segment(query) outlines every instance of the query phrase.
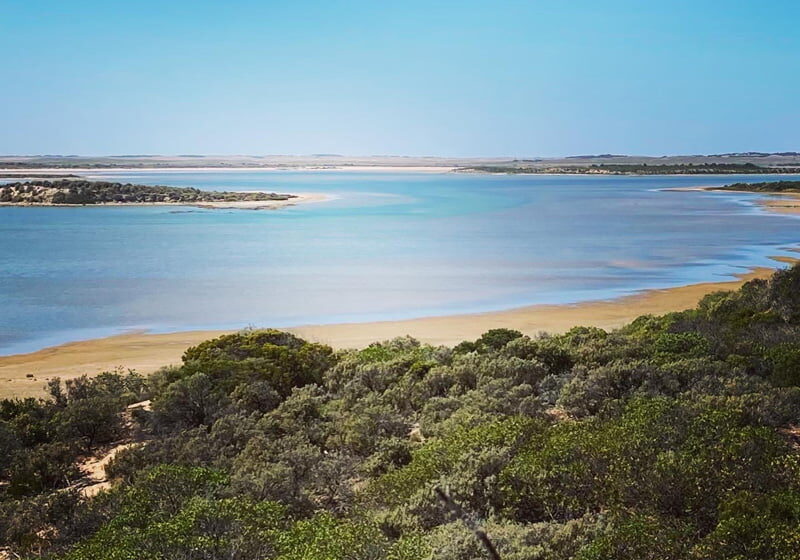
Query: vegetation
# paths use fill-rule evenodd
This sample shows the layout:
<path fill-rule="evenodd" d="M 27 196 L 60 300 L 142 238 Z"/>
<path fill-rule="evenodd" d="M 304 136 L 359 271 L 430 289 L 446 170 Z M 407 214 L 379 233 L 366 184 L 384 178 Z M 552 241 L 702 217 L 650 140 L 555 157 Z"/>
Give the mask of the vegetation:
<path fill-rule="evenodd" d="M 581 560 L 710 559 L 796 560 L 800 531 L 800 266 L 732 291 L 709 295 L 693 310 L 656 317 L 643 316 L 616 332 L 577 327 L 562 335 L 529 337 L 502 328 L 452 348 L 429 346 L 407 337 L 341 353 L 278 331 L 245 331 L 211 340 L 187 351 L 180 366 L 164 368 L 148 378 L 123 371 L 48 385 L 49 398 L 0 401 L 0 544 L 21 557 L 79 560 L 130 559 L 491 559 L 487 541 L 502 559 Z M 79 463 L 124 437 L 139 442 L 117 453 L 106 469 L 116 484 L 91 498 L 80 491 Z M 151 398 L 152 407 L 129 414 L 126 405 Z"/>
<path fill-rule="evenodd" d="M 603 164 L 564 166 L 478 166 L 461 168 L 460 171 L 469 171 L 491 173 L 524 174 L 545 174 L 549 173 L 570 174 L 646 175 L 688 174 L 779 174 L 800 173 L 800 167 L 769 167 L 761 166 L 751 163 L 706 163 L 664 164 L 650 165 L 644 164 Z"/>
<path fill-rule="evenodd" d="M 747 183 L 735 183 L 716 188 L 713 190 L 723 190 L 742 191 L 755 192 L 778 193 L 786 192 L 787 193 L 795 193 L 800 192 L 800 181 L 777 181 L 773 182 Z"/>
<path fill-rule="evenodd" d="M 120 203 L 186 203 L 283 200 L 293 199 L 293 195 L 256 192 L 203 191 L 195 188 L 183 188 L 163 186 L 152 186 L 95 181 L 62 179 L 53 181 L 45 180 L 12 183 L 0 185 L 0 203 L 13 204 L 72 205 L 86 205 Z"/>

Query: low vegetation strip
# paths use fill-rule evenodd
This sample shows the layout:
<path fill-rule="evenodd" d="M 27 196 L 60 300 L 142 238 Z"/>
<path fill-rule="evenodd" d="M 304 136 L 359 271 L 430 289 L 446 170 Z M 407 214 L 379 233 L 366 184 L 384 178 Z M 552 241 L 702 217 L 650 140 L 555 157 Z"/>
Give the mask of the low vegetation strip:
<path fill-rule="evenodd" d="M 163 186 L 153 186 L 125 183 L 63 179 L 52 181 L 47 180 L 19 182 L 0 185 L 0 204 L 39 205 L 84 205 L 107 204 L 154 204 L 158 203 L 189 204 L 209 202 L 278 201 L 290 200 L 296 196 L 288 194 L 253 192 L 205 191 L 194 188 L 187 188 Z"/>
<path fill-rule="evenodd" d="M 122 371 L 47 384 L 48 398 L 0 400 L 0 544 L 11 557 L 75 560 L 158 559 L 458 560 L 497 557 L 507 560 L 796 560 L 800 533 L 800 266 L 746 284 L 738 291 L 709 294 L 694 310 L 639 318 L 615 332 L 577 326 L 563 335 L 528 337 L 509 329 L 497 329 L 453 347 L 426 345 L 407 337 L 340 352 L 277 330 L 245 331 L 210 340 L 188 350 L 179 366 L 167 367 L 148 377 Z M 79 491 L 89 459 L 104 463 L 108 489 L 95 494 Z M 140 441 L 109 456 L 107 449 L 120 441 Z"/>
<path fill-rule="evenodd" d="M 745 183 L 735 183 L 711 189 L 714 190 L 720 190 L 743 191 L 752 192 L 775 193 L 800 193 L 800 181 L 775 181 L 773 182 Z"/>
<path fill-rule="evenodd" d="M 468 172 L 498 173 L 515 174 L 597 174 L 620 175 L 668 175 L 673 174 L 690 175 L 713 174 L 785 174 L 800 173 L 800 167 L 769 167 L 756 165 L 752 163 L 690 163 L 686 164 L 658 164 L 654 165 L 642 164 L 606 164 L 555 166 L 550 165 L 530 166 L 514 165 L 462 167 L 457 171 Z"/>

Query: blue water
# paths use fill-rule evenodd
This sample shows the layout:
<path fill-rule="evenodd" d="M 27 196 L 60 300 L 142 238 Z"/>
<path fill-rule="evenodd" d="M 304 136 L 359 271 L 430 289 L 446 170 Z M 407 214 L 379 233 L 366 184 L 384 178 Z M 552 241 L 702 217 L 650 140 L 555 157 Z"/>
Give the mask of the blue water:
<path fill-rule="evenodd" d="M 269 211 L 158 207 L 0 208 L 0 355 L 29 351 L 53 344 L 138 329 L 162 331 L 360 321 L 503 309 L 527 304 L 569 302 L 615 297 L 645 289 L 722 279 L 751 266 L 772 264 L 769 255 L 784 254 L 800 240 L 797 218 L 766 213 L 752 203 L 756 195 L 664 191 L 660 188 L 774 180 L 774 176 L 665 176 L 643 177 L 575 176 L 520 176 L 330 171 L 238 171 L 182 172 L 148 172 L 93 173 L 103 179 L 215 189 L 329 193 L 334 200 Z"/>

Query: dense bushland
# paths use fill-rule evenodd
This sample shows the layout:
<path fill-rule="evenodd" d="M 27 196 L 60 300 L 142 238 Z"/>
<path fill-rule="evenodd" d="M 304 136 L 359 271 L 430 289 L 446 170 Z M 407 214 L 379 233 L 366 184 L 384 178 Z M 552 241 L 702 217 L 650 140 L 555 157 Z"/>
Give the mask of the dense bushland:
<path fill-rule="evenodd" d="M 408 337 L 374 344 L 362 350 L 338 352 L 278 331 L 246 331 L 209 341 L 187 351 L 181 366 L 164 368 L 148 378 L 119 372 L 48 385 L 49 398 L 0 402 L 0 478 L 0 539 L 15 555 L 78 560 L 129 559 L 476 559 L 489 557 L 475 533 L 476 525 L 484 530 L 502 559 L 660 559 L 797 559 L 800 541 L 800 267 L 747 283 L 740 291 L 711 294 L 696 309 L 657 317 L 646 316 L 613 333 L 579 326 L 562 335 L 531 338 L 503 328 L 452 348 L 428 346 Z M 79 462 L 125 436 L 140 442 L 118 453 L 106 468 L 116 485 L 90 499 L 81 495 Z M 151 398 L 151 409 L 121 415 L 127 404 Z"/>

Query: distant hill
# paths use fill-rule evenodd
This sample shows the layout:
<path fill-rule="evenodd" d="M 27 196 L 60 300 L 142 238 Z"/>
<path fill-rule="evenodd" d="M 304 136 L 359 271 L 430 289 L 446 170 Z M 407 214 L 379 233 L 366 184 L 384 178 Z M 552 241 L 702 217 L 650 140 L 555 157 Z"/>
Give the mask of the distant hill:
<path fill-rule="evenodd" d="M 566 159 L 596 159 L 617 158 L 629 157 L 625 155 L 605 154 L 600 154 L 596 155 L 583 155 L 567 156 Z"/>
<path fill-rule="evenodd" d="M 763 152 L 734 152 L 732 153 L 727 153 L 710 155 L 707 157 L 759 157 L 782 156 L 800 156 L 800 152 L 775 152 L 771 153 Z"/>

